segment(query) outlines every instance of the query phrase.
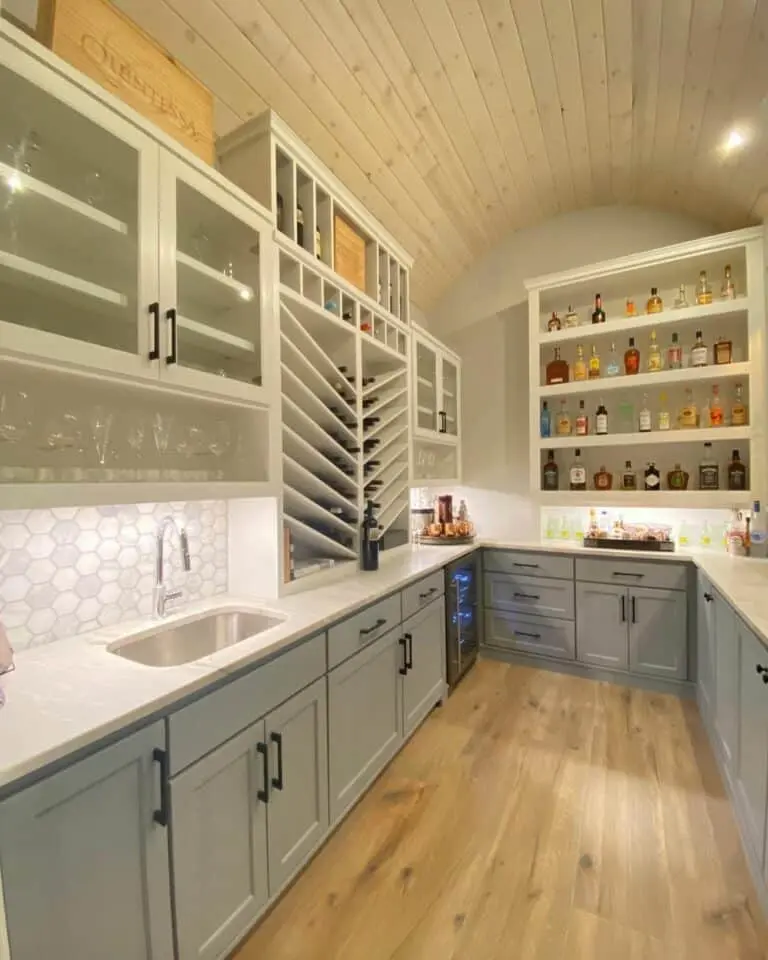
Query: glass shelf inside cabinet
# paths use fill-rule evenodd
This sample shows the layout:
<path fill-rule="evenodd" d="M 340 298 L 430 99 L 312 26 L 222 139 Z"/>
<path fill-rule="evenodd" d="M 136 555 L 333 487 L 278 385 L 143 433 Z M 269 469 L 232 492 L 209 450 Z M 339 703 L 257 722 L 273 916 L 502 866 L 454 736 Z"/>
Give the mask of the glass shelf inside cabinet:
<path fill-rule="evenodd" d="M 138 289 L 139 153 L 136 149 L 13 72 L 0 65 L 0 235 L 0 300 L 3 306 L 2 321 L 130 353 L 138 353 L 137 295 Z"/>
<path fill-rule="evenodd" d="M 260 253 L 259 232 L 182 181 L 177 180 L 177 211 L 178 359 L 179 365 L 255 384 L 261 384 L 260 335 Z"/>
<path fill-rule="evenodd" d="M 432 430 L 437 430 L 437 410 L 438 406 L 437 393 L 437 353 L 420 342 L 417 345 L 416 362 L 417 402 L 417 424 L 421 429 Z"/>

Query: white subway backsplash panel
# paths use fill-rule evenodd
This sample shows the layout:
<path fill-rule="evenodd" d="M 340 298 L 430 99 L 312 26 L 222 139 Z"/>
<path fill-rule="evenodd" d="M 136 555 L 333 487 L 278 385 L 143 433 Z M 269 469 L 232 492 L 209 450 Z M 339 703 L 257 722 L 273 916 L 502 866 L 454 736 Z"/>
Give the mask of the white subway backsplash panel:
<path fill-rule="evenodd" d="M 150 614 L 154 581 L 156 531 L 160 520 L 169 514 L 188 532 L 191 563 L 190 573 L 183 572 L 176 536 L 166 531 L 165 573 L 168 589 L 183 589 L 185 599 L 199 599 L 226 592 L 228 584 L 227 541 L 227 508 L 224 500 L 166 504 L 150 503 L 79 508 L 60 508 L 23 511 L 0 511 L 0 620 L 8 630 L 14 647 L 18 650 Z"/>

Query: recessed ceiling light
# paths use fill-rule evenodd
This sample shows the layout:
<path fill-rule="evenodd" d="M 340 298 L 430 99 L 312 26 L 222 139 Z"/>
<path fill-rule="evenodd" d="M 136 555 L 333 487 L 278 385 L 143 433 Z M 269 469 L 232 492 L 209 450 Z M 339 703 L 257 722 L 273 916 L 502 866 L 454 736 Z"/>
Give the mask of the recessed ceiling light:
<path fill-rule="evenodd" d="M 726 150 L 734 150 L 742 146 L 745 142 L 745 137 L 737 130 L 731 130 L 727 138 L 725 145 Z"/>

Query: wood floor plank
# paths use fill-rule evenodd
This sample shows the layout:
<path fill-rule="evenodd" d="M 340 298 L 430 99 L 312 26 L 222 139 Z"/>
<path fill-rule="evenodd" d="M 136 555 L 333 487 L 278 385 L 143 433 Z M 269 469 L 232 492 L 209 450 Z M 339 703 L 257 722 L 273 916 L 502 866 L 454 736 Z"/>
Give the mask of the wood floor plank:
<path fill-rule="evenodd" d="M 531 669 L 482 660 L 443 706 L 437 709 L 294 884 L 235 954 L 233 960 L 542 960 L 764 960 L 768 939 L 739 843 L 734 820 L 695 706 L 677 698 Z"/>

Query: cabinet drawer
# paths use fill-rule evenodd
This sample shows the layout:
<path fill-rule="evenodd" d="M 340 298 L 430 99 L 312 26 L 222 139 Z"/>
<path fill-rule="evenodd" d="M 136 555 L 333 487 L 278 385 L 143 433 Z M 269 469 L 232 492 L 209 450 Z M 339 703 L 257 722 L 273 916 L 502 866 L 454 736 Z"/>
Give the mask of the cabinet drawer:
<path fill-rule="evenodd" d="M 328 665 L 331 669 L 387 632 L 398 626 L 401 621 L 401 594 L 396 593 L 377 602 L 349 618 L 331 627 L 328 632 Z"/>
<path fill-rule="evenodd" d="M 326 669 L 325 634 L 321 633 L 278 655 L 244 676 L 231 682 L 174 713 L 168 719 L 170 774 L 174 775 L 256 721 L 277 706 L 324 674 Z"/>
<path fill-rule="evenodd" d="M 520 552 L 496 550 L 485 550 L 483 560 L 485 572 L 512 573 L 522 575 L 546 577 L 560 579 L 572 579 L 574 572 L 574 561 L 572 557 L 551 554 Z"/>
<path fill-rule="evenodd" d="M 687 586 L 687 564 L 675 563 L 667 561 L 646 561 L 615 559 L 590 559 L 576 558 L 576 580 L 626 586 L 684 590 Z"/>
<path fill-rule="evenodd" d="M 560 618 L 573 620 L 574 616 L 574 584 L 569 581 L 556 581 L 542 578 L 490 573 L 484 575 L 484 607 L 500 610 Z"/>
<path fill-rule="evenodd" d="M 402 591 L 402 619 L 405 620 L 440 595 L 444 594 L 445 586 L 445 570 L 441 569 L 407 587 Z"/>
<path fill-rule="evenodd" d="M 485 646 L 514 650 L 531 654 L 570 660 L 575 659 L 575 627 L 573 622 L 526 616 L 512 613 L 487 610 L 485 617 Z"/>

